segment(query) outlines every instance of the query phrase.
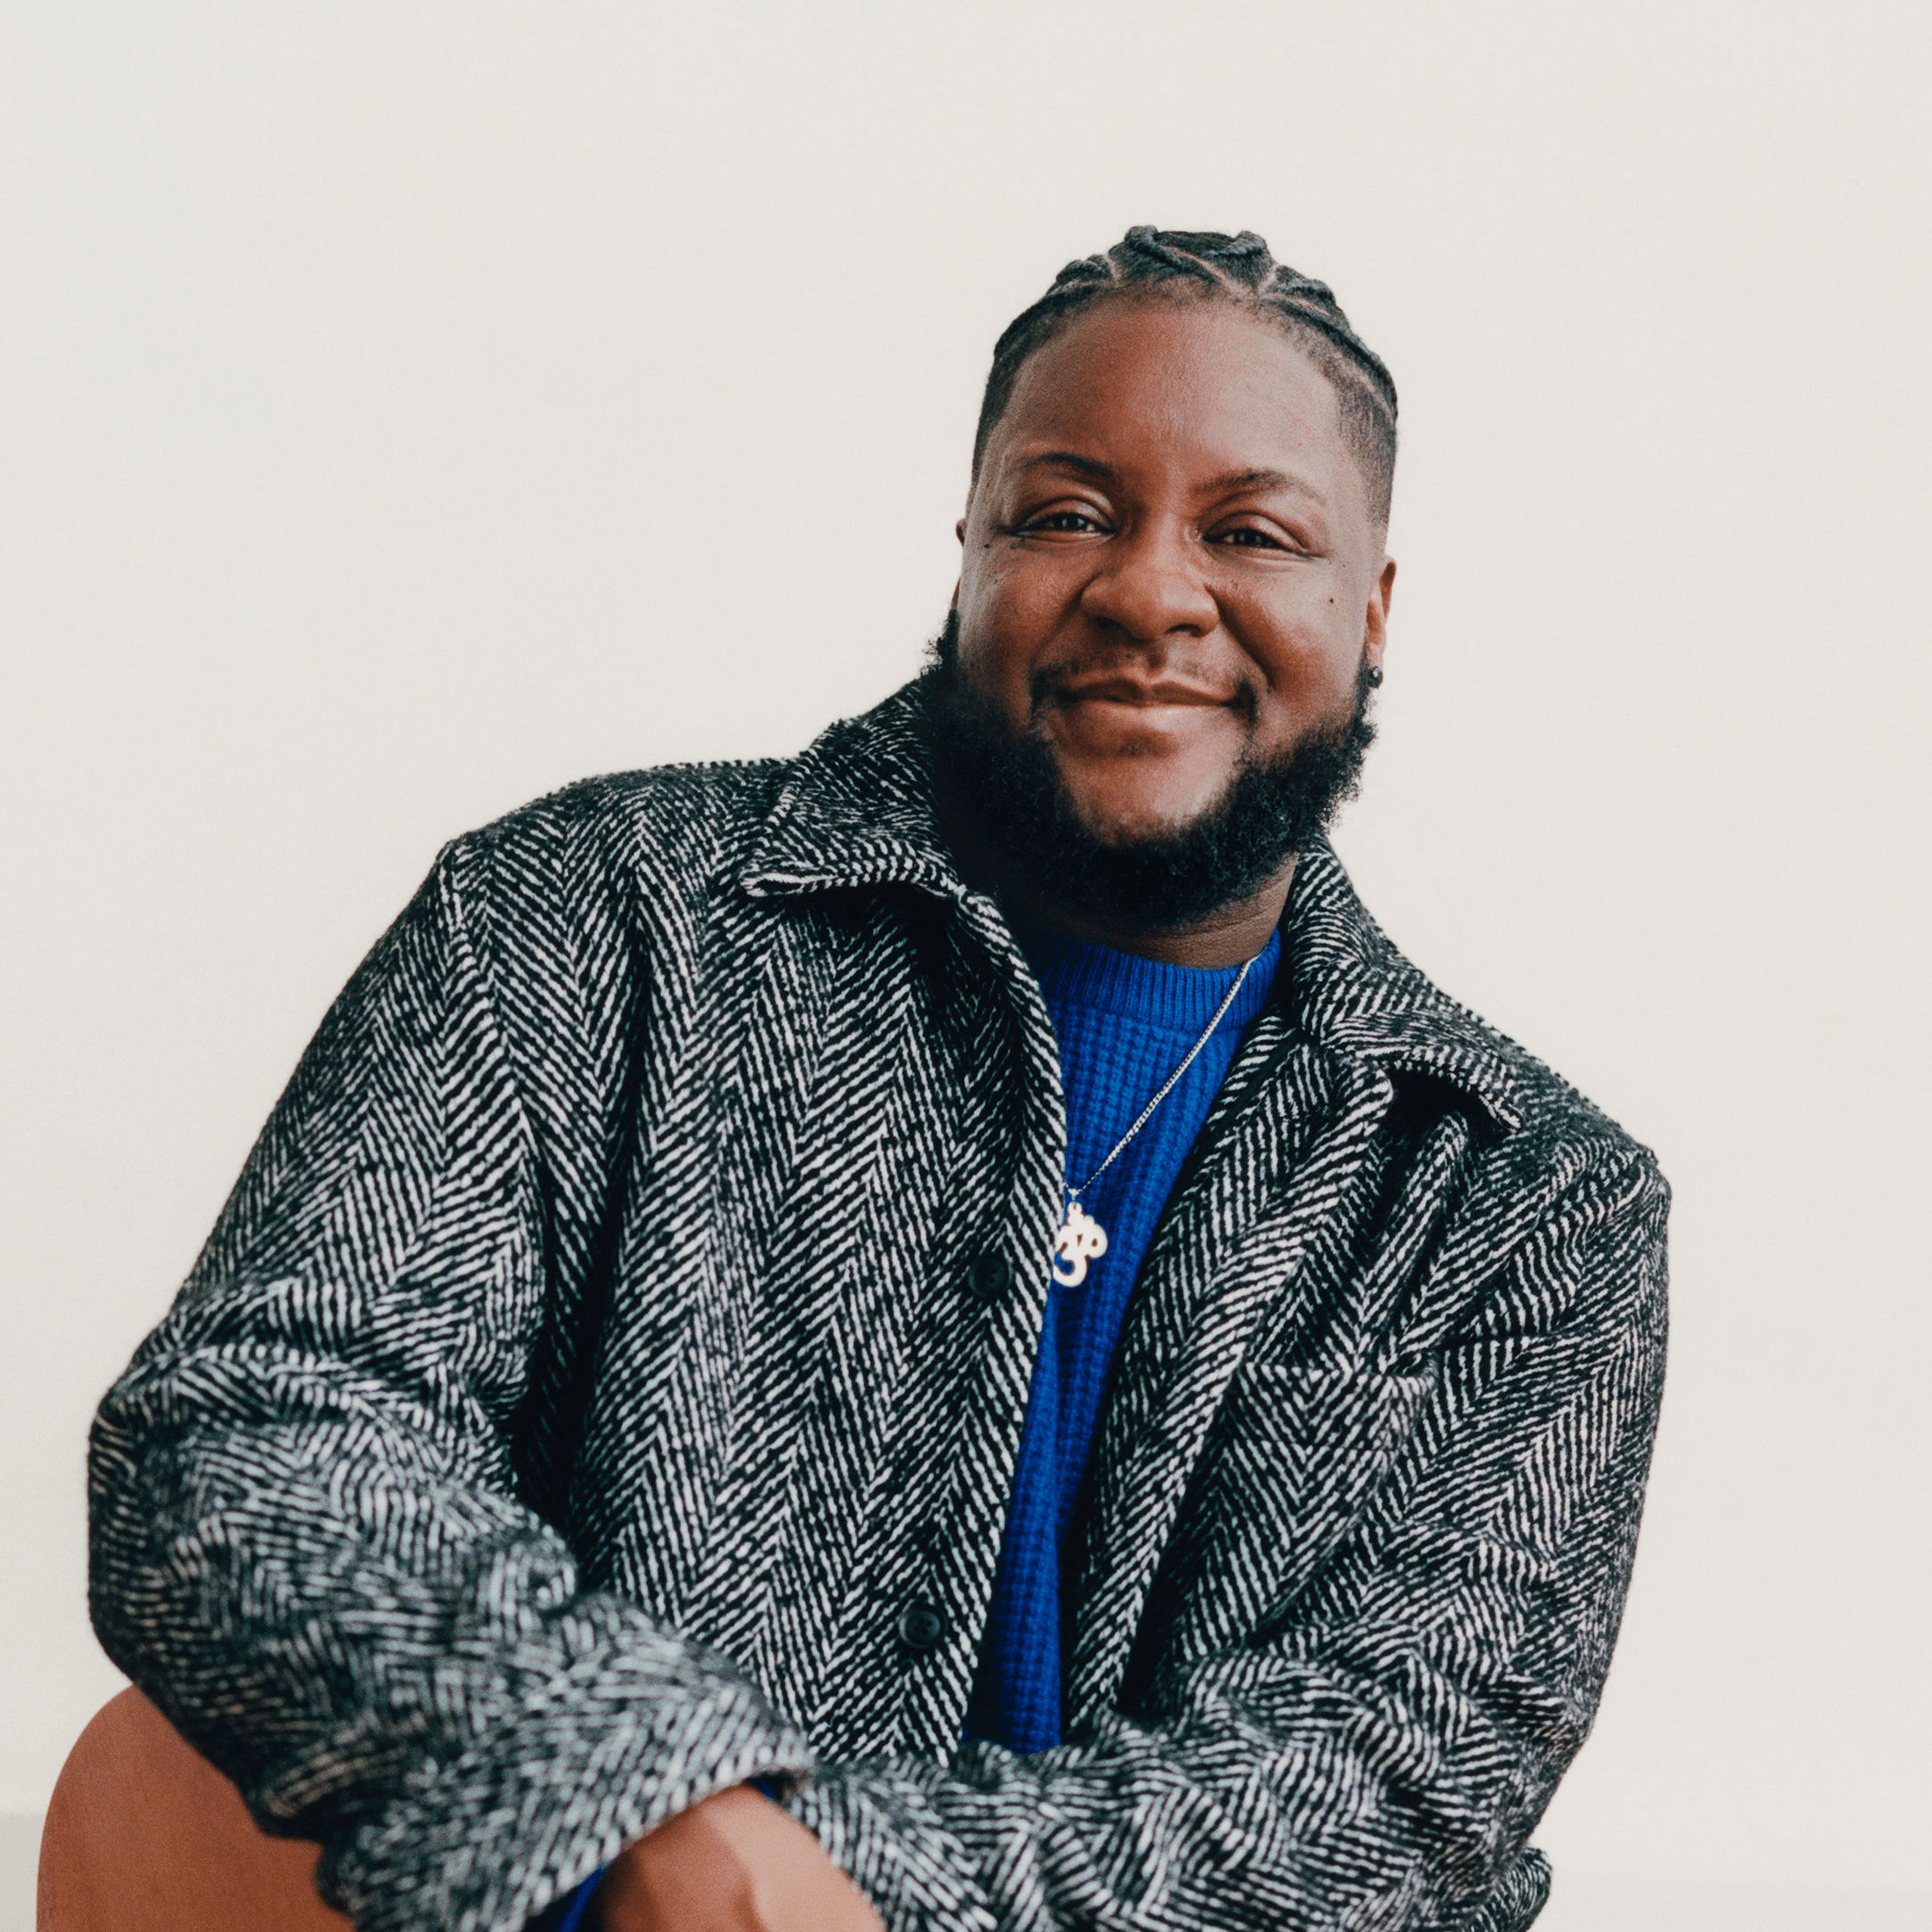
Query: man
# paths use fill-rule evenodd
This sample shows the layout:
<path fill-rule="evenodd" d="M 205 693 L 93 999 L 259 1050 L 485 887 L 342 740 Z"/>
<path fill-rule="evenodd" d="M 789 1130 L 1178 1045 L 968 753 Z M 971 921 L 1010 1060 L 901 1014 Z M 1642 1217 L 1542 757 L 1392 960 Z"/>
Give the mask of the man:
<path fill-rule="evenodd" d="M 507 1928 L 594 1912 L 608 1928 L 1524 1927 L 1542 1904 L 1548 1870 L 1526 1839 L 1590 1723 L 1622 1607 L 1662 1376 L 1664 1186 L 1650 1157 L 1545 1069 L 1429 986 L 1371 924 L 1320 831 L 1359 765 L 1387 640 L 1395 390 L 1325 290 L 1273 262 L 1260 239 L 1141 230 L 1063 275 L 1001 339 L 978 438 L 958 590 L 933 670 L 790 763 L 656 771 L 577 787 L 454 845 L 339 1003 L 268 1127 L 180 1301 L 103 1404 L 94 1443 L 94 1617 L 108 1650 L 243 1791 L 265 1826 L 323 1843 L 321 1884 L 364 1928 Z"/>

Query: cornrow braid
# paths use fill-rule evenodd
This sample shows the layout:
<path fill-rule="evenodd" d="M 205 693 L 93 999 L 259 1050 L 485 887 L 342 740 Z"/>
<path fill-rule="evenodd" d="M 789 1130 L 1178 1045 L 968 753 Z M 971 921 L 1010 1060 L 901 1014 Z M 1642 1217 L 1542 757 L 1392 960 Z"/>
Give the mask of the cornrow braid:
<path fill-rule="evenodd" d="M 1344 438 L 1362 471 L 1371 515 L 1384 528 L 1388 519 L 1396 445 L 1397 392 L 1387 365 L 1356 335 L 1329 287 L 1275 259 L 1262 237 L 1248 230 L 1233 236 L 1212 232 L 1169 231 L 1138 225 L 1110 250 L 1068 263 L 1043 296 L 1006 327 L 995 346 L 975 437 L 971 471 L 976 479 L 990 435 L 1006 410 L 1021 368 L 1033 354 L 1088 309 L 1108 299 L 1156 299 L 1166 283 L 1175 295 L 1191 288 L 1205 299 L 1231 301 L 1282 326 L 1336 389 Z"/>

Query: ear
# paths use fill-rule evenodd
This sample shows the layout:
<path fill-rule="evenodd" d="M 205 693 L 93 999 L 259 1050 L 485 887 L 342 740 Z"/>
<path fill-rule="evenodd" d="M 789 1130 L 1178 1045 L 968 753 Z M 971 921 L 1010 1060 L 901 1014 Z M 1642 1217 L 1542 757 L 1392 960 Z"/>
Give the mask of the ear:
<path fill-rule="evenodd" d="M 1379 668 L 1386 648 L 1388 622 L 1396 570 L 1396 561 L 1386 559 L 1371 592 L 1365 611 L 1364 653 L 1366 662 Z"/>
<path fill-rule="evenodd" d="M 955 536 L 963 549 L 965 544 L 967 525 L 965 519 L 962 518 L 955 525 Z"/>

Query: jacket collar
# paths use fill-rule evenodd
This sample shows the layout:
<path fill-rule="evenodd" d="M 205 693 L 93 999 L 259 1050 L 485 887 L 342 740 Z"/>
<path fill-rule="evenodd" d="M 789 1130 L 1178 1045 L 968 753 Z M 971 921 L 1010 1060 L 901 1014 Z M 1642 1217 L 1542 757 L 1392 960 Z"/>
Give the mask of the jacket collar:
<path fill-rule="evenodd" d="M 1293 1017 L 1307 1036 L 1330 1051 L 1376 1062 L 1386 1068 L 1446 1080 L 1478 1100 L 1497 1128 L 1511 1132 L 1522 1125 L 1523 1109 L 1506 1045 L 1480 1019 L 1444 994 L 1395 947 L 1363 905 L 1337 855 L 1324 838 L 1302 852 L 1282 921 L 1283 955 L 1279 979 Z"/>
<path fill-rule="evenodd" d="M 937 824 L 931 781 L 926 679 L 921 677 L 864 716 L 832 725 L 795 761 L 780 795 L 754 836 L 737 876 L 741 888 L 755 897 L 796 896 L 826 890 L 901 884 L 961 904 L 978 897 L 960 874 Z M 1297 1031 L 1333 1053 L 1449 1082 L 1476 1098 L 1496 1126 L 1509 1132 L 1522 1125 L 1522 1108 L 1505 1043 L 1436 986 L 1396 950 L 1363 905 L 1331 846 L 1322 839 L 1303 852 L 1282 922 L 1283 951 L 1276 996 Z"/>
<path fill-rule="evenodd" d="M 939 831 L 933 797 L 925 680 L 915 680 L 866 714 L 831 725 L 793 764 L 778 798 L 754 837 L 737 876 L 741 888 L 755 897 L 794 896 L 824 890 L 894 883 L 913 885 L 949 899 L 962 899 L 970 893 Z"/>

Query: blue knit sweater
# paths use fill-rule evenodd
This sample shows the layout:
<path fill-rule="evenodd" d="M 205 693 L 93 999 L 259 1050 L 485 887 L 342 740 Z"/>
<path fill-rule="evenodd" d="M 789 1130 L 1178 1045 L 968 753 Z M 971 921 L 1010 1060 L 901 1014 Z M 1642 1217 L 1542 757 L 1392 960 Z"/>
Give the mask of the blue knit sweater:
<path fill-rule="evenodd" d="M 1053 1287 L 1041 1338 L 967 1732 L 1032 1753 L 1060 1742 L 1063 1553 L 1067 1530 L 1089 1458 L 1102 1397 L 1140 1265 L 1159 1216 L 1247 1028 L 1267 1003 L 1280 954 L 1277 934 L 1256 961 L 1231 1008 L 1179 1083 L 1097 1183 L 1083 1186 L 1082 1204 L 1107 1232 L 1107 1247 L 1077 1287 Z M 1013 929 L 1036 971 L 1058 1037 L 1068 1114 L 1068 1183 L 1082 1186 L 1201 1036 L 1240 970 L 1176 968 L 1072 938 L 1018 917 Z"/>

